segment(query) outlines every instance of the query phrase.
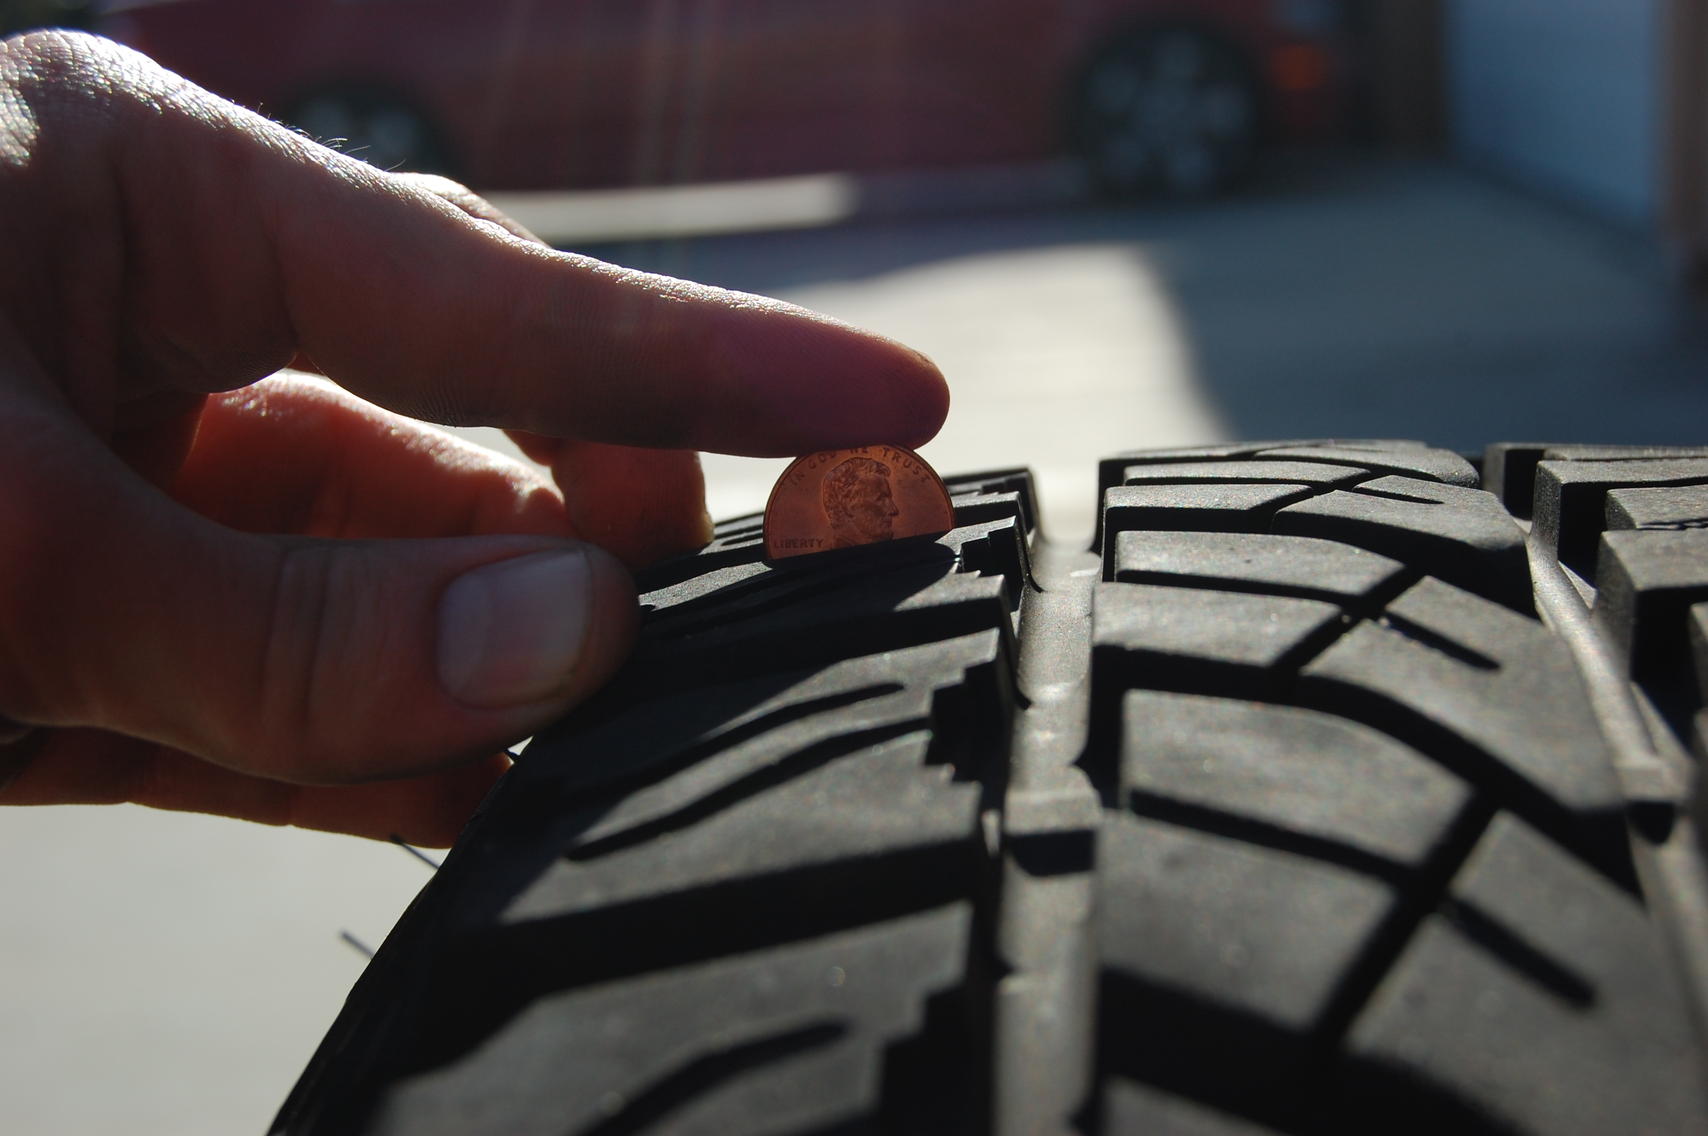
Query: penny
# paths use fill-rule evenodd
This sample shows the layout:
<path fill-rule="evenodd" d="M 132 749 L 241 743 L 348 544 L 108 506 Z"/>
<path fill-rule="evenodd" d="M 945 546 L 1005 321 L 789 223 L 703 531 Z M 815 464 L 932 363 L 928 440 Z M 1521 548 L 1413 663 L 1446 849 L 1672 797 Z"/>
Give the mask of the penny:
<path fill-rule="evenodd" d="M 818 452 L 795 459 L 782 474 L 770 494 L 764 517 L 764 544 L 767 557 L 777 559 L 907 537 L 945 532 L 954 527 L 954 514 L 947 489 L 932 467 L 905 447 L 876 445 Z"/>

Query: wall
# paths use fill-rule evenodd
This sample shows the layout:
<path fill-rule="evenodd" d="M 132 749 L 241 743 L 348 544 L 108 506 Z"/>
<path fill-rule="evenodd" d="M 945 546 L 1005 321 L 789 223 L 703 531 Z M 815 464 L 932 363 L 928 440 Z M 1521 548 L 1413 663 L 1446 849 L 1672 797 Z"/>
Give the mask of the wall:
<path fill-rule="evenodd" d="M 1662 91 L 1660 0 L 1448 0 L 1445 35 L 1451 145 L 1461 156 L 1588 207 L 1613 220 L 1647 226 L 1658 219 Z"/>

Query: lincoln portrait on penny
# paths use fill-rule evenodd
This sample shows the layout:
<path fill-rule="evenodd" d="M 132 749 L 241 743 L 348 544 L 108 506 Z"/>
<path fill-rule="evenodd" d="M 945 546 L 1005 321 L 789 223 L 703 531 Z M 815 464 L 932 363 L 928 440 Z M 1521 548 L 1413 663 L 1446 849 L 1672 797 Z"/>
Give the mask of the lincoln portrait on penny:
<path fill-rule="evenodd" d="M 824 475 L 821 486 L 823 508 L 831 529 L 832 547 L 841 548 L 893 539 L 893 518 L 900 514 L 894 500 L 890 480 L 891 468 L 883 463 L 867 457 L 854 457 L 841 462 Z"/>

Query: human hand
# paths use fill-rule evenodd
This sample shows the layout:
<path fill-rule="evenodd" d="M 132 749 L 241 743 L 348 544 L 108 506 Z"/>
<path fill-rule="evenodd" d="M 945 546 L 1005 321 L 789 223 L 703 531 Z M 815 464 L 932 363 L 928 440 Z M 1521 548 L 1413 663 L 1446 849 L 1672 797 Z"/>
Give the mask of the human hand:
<path fill-rule="evenodd" d="M 612 674 L 633 636 L 633 591 L 616 559 L 576 540 L 592 535 L 633 562 L 695 546 L 706 538 L 696 449 L 774 456 L 882 440 L 918 445 L 941 425 L 948 394 L 934 367 L 906 348 L 780 303 L 633 272 L 539 247 L 462 188 L 439 180 L 386 175 L 207 94 L 127 50 L 93 37 L 47 32 L 0 43 L 0 461 L 0 716 L 0 804 L 127 801 L 445 845 L 505 763 L 500 747 L 554 718 Z M 532 472 L 400 416 L 514 428 L 527 452 L 551 466 L 561 493 Z M 273 374 L 296 358 L 334 380 Z"/>

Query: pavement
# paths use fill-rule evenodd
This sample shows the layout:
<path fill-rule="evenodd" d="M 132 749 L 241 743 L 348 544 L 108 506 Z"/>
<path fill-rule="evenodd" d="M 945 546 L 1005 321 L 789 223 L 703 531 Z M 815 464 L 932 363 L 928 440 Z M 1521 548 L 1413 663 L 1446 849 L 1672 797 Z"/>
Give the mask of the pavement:
<path fill-rule="evenodd" d="M 934 356 L 950 379 L 955 401 L 948 427 L 923 453 L 945 473 L 1029 463 L 1041 477 L 1046 527 L 1061 540 L 1090 533 L 1095 457 L 1116 450 L 1241 438 L 1408 435 L 1467 450 L 1497 439 L 1700 443 L 1708 423 L 1708 338 L 1648 242 L 1440 163 L 1340 158 L 1290 164 L 1249 195 L 1204 206 L 1099 207 L 1057 170 L 1017 178 L 975 174 L 873 185 L 810 178 L 745 194 L 718 187 L 703 210 L 690 190 L 646 198 L 528 199 L 511 205 L 546 236 L 618 262 L 780 296 L 900 338 Z M 125 807 L 12 810 L 0 815 L 0 892 L 8 907 L 0 938 L 0 1086 L 8 1131 L 45 1135 L 121 1131 L 137 1136 L 261 1132 L 327 1027 L 364 960 L 339 934 L 375 944 L 429 873 L 405 851 L 373 842 Z M 758 509 L 781 463 L 714 457 L 706 462 L 715 515 Z M 504 447 L 495 430 L 469 433 Z"/>
<path fill-rule="evenodd" d="M 955 405 L 941 437 L 922 452 L 943 472 L 1028 463 L 1040 474 L 1051 535 L 1076 540 L 1089 533 L 1095 508 L 1094 458 L 1123 449 L 1254 438 L 1406 436 L 1469 451 L 1498 440 L 1699 441 L 1708 422 L 1708 340 L 1702 320 L 1683 303 L 1649 242 L 1443 164 L 1331 158 L 1285 166 L 1252 194 L 1207 206 L 1096 208 L 1064 189 L 1061 208 L 1034 204 L 962 215 L 884 216 L 815 231 L 572 246 L 625 264 L 785 298 L 901 339 L 933 356 L 950 380 Z M 713 458 L 708 465 L 714 516 L 761 506 L 776 467 Z"/>

